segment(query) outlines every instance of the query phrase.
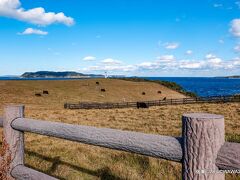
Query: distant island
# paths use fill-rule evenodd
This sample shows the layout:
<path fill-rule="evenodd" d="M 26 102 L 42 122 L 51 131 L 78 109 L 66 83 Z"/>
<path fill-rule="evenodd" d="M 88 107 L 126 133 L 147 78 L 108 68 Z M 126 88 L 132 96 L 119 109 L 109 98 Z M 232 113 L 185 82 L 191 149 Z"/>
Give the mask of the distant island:
<path fill-rule="evenodd" d="M 223 77 L 219 76 L 221 77 L 217 77 L 215 78 L 220 78 L 233 79 L 235 78 L 236 79 L 240 78 L 240 75 L 234 75 L 232 76 L 221 76 Z"/>
<path fill-rule="evenodd" d="M 100 78 L 104 78 L 104 75 L 96 74 L 85 74 L 72 71 L 57 72 L 51 71 L 40 71 L 36 72 L 26 72 L 19 77 L 24 78 L 91 78 L 95 77 Z"/>

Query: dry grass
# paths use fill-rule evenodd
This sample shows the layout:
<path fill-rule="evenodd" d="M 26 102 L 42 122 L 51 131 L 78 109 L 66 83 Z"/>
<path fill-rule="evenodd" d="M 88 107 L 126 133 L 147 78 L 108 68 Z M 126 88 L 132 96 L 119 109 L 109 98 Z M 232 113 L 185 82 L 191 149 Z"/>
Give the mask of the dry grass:
<path fill-rule="evenodd" d="M 107 91 L 104 98 L 100 97 L 101 93 L 96 89 L 95 80 L 88 80 L 84 81 L 56 81 L 50 82 L 46 81 L 20 81 L 4 82 L 0 89 L 1 114 L 3 103 L 21 103 L 26 105 L 26 117 L 76 124 L 87 125 L 99 127 L 105 127 L 156 134 L 176 136 L 181 136 L 181 114 L 188 112 L 205 112 L 221 114 L 225 116 L 226 132 L 228 139 L 240 142 L 240 103 L 212 104 L 202 104 L 154 107 L 147 109 L 122 109 L 100 110 L 67 110 L 63 109 L 63 104 L 66 100 L 75 101 L 83 100 L 86 101 L 121 101 L 124 95 L 126 100 L 156 99 L 165 96 L 183 97 L 182 95 L 167 89 L 157 84 L 151 83 L 136 83 L 124 81 L 104 80 L 98 80 Z M 25 141 L 26 143 L 26 164 L 33 168 L 61 179 L 127 179 L 131 180 L 140 179 L 181 179 L 181 165 L 176 163 L 143 156 L 96 147 L 43 136 L 26 133 Z M 50 95 L 42 97 L 35 97 L 33 92 L 43 90 L 49 90 Z M 237 179 L 237 176 L 227 176 L 227 179 Z M 157 94 L 158 89 L 167 94 Z M 141 93 L 144 89 L 146 96 L 142 97 Z M 86 91 L 88 88 L 93 90 Z"/>
<path fill-rule="evenodd" d="M 2 144 L 0 145 L 2 145 L 0 153 L 1 160 L 0 169 L 0 179 L 3 179 L 4 180 L 8 178 L 8 174 L 10 169 L 10 164 L 12 160 L 11 157 L 11 152 L 9 148 L 9 146 L 4 138 L 2 140 Z"/>
<path fill-rule="evenodd" d="M 64 102 L 77 102 L 81 101 L 100 102 L 122 102 L 127 101 L 148 100 L 152 100 L 163 99 L 164 97 L 171 98 L 182 98 L 185 96 L 181 94 L 156 83 L 142 82 L 133 82 L 121 80 L 107 79 L 92 79 L 88 80 L 79 80 L 57 81 L 5 81 L 0 84 L 0 101 L 11 103 L 22 103 L 34 105 L 38 104 L 43 105 L 47 105 L 51 104 L 51 107 L 62 107 Z M 42 90 L 47 90 L 51 93 L 47 98 L 43 98 L 35 97 L 34 94 L 37 93 L 42 92 Z M 106 89 L 106 92 L 100 92 L 101 88 Z M 157 94 L 158 90 L 162 92 L 162 94 Z M 101 84 L 96 85 L 97 80 Z M 142 91 L 146 93 L 146 95 L 142 95 Z"/>

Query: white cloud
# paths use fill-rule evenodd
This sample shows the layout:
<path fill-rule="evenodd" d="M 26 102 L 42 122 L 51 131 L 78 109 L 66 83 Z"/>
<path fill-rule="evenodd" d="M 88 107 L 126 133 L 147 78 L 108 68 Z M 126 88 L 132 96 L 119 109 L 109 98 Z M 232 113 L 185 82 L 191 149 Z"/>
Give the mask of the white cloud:
<path fill-rule="evenodd" d="M 95 66 L 91 66 L 83 69 L 83 70 L 88 72 L 91 71 L 120 71 L 127 72 L 134 71 L 138 68 L 136 66 L 132 65 L 123 65 L 119 66 L 115 65 L 107 65 L 105 66 L 99 65 Z"/>
<path fill-rule="evenodd" d="M 180 63 L 179 68 L 186 69 L 199 69 L 203 67 L 203 63 L 201 62 L 194 62 L 188 61 L 184 61 Z"/>
<path fill-rule="evenodd" d="M 144 63 L 139 63 L 141 64 L 137 65 L 137 68 L 151 70 L 158 69 L 160 67 L 159 63 L 155 62 L 142 62 Z"/>
<path fill-rule="evenodd" d="M 179 43 L 174 42 L 172 43 L 166 43 L 165 46 L 166 49 L 177 49 L 179 47 Z"/>
<path fill-rule="evenodd" d="M 216 58 L 216 55 L 210 53 L 206 55 L 205 58 L 208 59 Z"/>
<path fill-rule="evenodd" d="M 183 69 L 202 70 L 220 69 L 235 68 L 236 68 L 236 59 L 235 62 L 234 60 L 235 64 L 231 61 L 224 61 L 220 58 L 213 54 L 207 54 L 204 60 L 176 60 L 174 57 L 174 60 L 170 61 L 169 62 L 165 64 L 158 61 L 152 62 L 148 62 L 148 64 L 145 63 L 144 66 L 146 70 L 146 68 L 155 69 L 161 69 L 176 70 Z"/>
<path fill-rule="evenodd" d="M 238 46 L 237 44 L 234 48 L 235 51 L 240 53 L 240 43 Z"/>
<path fill-rule="evenodd" d="M 22 33 L 17 33 L 20 35 L 29 35 L 33 34 L 40 35 L 47 35 L 48 33 L 48 32 L 37 29 L 29 28 L 25 29 Z"/>
<path fill-rule="evenodd" d="M 222 61 L 222 59 L 220 58 L 215 57 L 217 58 L 208 59 L 208 61 L 207 62 L 214 66 L 216 66 L 221 65 Z"/>
<path fill-rule="evenodd" d="M 110 58 L 108 58 L 103 60 L 102 59 L 102 63 L 108 65 L 118 65 L 123 63 L 121 61 Z"/>
<path fill-rule="evenodd" d="M 240 59 L 238 56 L 237 58 L 233 58 L 235 59 L 229 61 L 226 63 L 225 64 L 225 69 L 239 69 L 240 67 Z"/>
<path fill-rule="evenodd" d="M 218 69 L 225 68 L 225 66 L 227 63 L 225 62 L 220 58 L 213 54 L 208 54 L 205 56 L 205 60 L 183 60 L 178 62 L 178 66 L 181 68 L 186 69 L 206 69 L 204 70 L 209 69 L 207 70 L 214 69 Z"/>
<path fill-rule="evenodd" d="M 172 55 L 165 55 L 157 57 L 158 62 L 170 62 L 175 60 L 175 57 Z"/>
<path fill-rule="evenodd" d="M 0 16 L 2 16 L 7 17 L 34 24 L 39 25 L 45 26 L 48 25 L 55 23 L 61 23 L 66 25 L 69 26 L 74 24 L 74 19 L 70 17 L 65 16 L 63 12 L 58 13 L 50 12 L 45 12 L 45 8 L 39 7 L 27 10 L 21 7 L 21 4 L 19 0 L 0 0 Z"/>
<path fill-rule="evenodd" d="M 239 58 L 235 58 L 232 62 L 234 66 L 240 67 L 240 58 L 238 57 Z"/>
<path fill-rule="evenodd" d="M 191 50 L 187 50 L 185 54 L 190 55 L 194 52 Z"/>
<path fill-rule="evenodd" d="M 141 69 L 144 70 L 151 70 L 166 69 L 170 69 L 174 68 L 175 64 L 176 66 L 175 57 L 172 55 L 164 55 L 157 57 L 158 58 L 154 61 L 149 61 L 143 62 L 139 64 L 136 65 L 139 71 Z"/>
<path fill-rule="evenodd" d="M 239 37 L 240 37 L 240 19 L 235 19 L 231 21 L 231 25 L 230 32 L 234 35 L 232 36 Z"/>
<path fill-rule="evenodd" d="M 96 66 L 92 66 L 82 69 L 85 71 L 89 72 L 94 71 L 98 71 L 102 72 L 106 71 L 115 73 L 126 72 L 133 72 L 158 71 L 169 71 L 173 72 L 184 71 L 200 71 L 223 70 L 235 70 L 239 68 L 240 68 L 240 58 L 236 58 L 231 60 L 223 60 L 217 56 L 213 54 L 210 53 L 206 55 L 204 59 L 198 60 L 191 60 L 189 59 L 185 60 L 177 59 L 172 55 L 164 55 L 157 58 L 156 60 L 150 61 L 141 62 L 137 64 L 127 64 L 121 61 L 116 60 L 109 58 L 102 61 L 98 64 Z"/>
<path fill-rule="evenodd" d="M 115 71 L 120 72 L 126 72 L 133 71 L 137 69 L 137 66 L 133 65 L 124 64 L 122 61 L 110 58 L 108 58 L 101 61 L 101 62 L 94 66 L 87 67 L 83 69 L 83 70 L 87 72 L 96 71 L 107 71 L 111 72 L 112 71 L 117 72 Z"/>
<path fill-rule="evenodd" d="M 92 61 L 96 60 L 96 57 L 92 56 L 87 56 L 82 59 L 85 61 Z"/>
<path fill-rule="evenodd" d="M 224 66 L 223 60 L 215 55 L 213 54 L 207 54 L 206 57 L 206 66 L 208 66 L 210 68 L 216 69 L 223 68 Z"/>
<path fill-rule="evenodd" d="M 208 62 L 214 64 L 214 65 L 219 64 L 223 61 L 222 60 L 221 58 L 211 58 L 213 59 L 209 59 Z"/>

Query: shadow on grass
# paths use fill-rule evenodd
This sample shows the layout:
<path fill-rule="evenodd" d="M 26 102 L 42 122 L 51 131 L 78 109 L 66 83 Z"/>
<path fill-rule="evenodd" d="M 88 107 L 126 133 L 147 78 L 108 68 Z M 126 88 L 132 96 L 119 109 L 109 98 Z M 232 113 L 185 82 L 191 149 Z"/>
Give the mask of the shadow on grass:
<path fill-rule="evenodd" d="M 38 171 L 52 176 L 61 180 L 63 180 L 67 179 L 60 176 L 53 176 L 52 174 L 56 171 L 58 166 L 61 165 L 67 166 L 77 171 L 101 178 L 99 179 L 103 180 L 121 180 L 121 178 L 115 175 L 111 172 L 110 168 L 106 167 L 101 168 L 95 171 L 89 169 L 74 165 L 70 163 L 60 160 L 60 156 L 59 156 L 52 158 L 48 157 L 32 151 L 25 150 L 25 153 L 30 156 L 34 156 L 38 158 L 52 163 L 52 165 L 48 170 L 44 171 L 41 171 L 43 170 L 28 164 L 24 164 L 28 167 Z M 2 146 L 2 142 L 0 142 L 0 146 Z"/>
<path fill-rule="evenodd" d="M 61 165 L 67 166 L 70 168 L 80 172 L 85 173 L 90 175 L 95 176 L 103 180 L 118 180 L 122 179 L 117 176 L 112 174 L 111 170 L 107 167 L 104 167 L 95 171 L 89 169 L 74 165 L 70 163 L 60 160 L 60 156 L 55 157 L 53 158 L 47 157 L 38 153 L 26 150 L 25 151 L 25 152 L 27 155 L 36 157 L 52 163 L 52 166 L 47 170 L 42 173 L 45 173 L 50 175 L 52 174 L 56 171 L 58 166 Z M 42 170 L 32 166 L 28 165 L 27 166 L 29 167 L 36 170 L 41 171 L 43 171 Z M 58 176 L 53 176 L 59 179 L 65 180 L 65 178 Z"/>
<path fill-rule="evenodd" d="M 240 135 L 234 134 L 232 134 L 226 133 L 225 138 L 226 141 L 231 142 L 240 143 Z"/>

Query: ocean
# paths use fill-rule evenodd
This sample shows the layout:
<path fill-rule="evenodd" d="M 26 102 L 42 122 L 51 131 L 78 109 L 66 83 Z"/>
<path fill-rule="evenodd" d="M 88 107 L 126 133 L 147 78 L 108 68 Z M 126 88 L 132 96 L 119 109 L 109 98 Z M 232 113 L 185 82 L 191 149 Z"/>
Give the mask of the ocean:
<path fill-rule="evenodd" d="M 202 97 L 213 96 L 222 96 L 229 95 L 240 94 L 240 79 L 233 79 L 221 78 L 201 77 L 144 77 L 145 79 L 154 80 L 162 80 L 174 82 L 180 85 L 187 91 L 193 92 Z M 69 79 L 63 78 L 39 78 L 25 79 L 14 77 L 0 77 L 0 80 L 72 80 L 70 77 Z"/>
<path fill-rule="evenodd" d="M 175 82 L 180 85 L 187 91 L 193 92 L 202 97 L 213 96 L 220 96 L 231 95 L 240 94 L 240 78 L 238 79 L 217 78 L 205 77 L 146 77 L 146 79 L 155 80 L 163 80 L 168 81 Z"/>

